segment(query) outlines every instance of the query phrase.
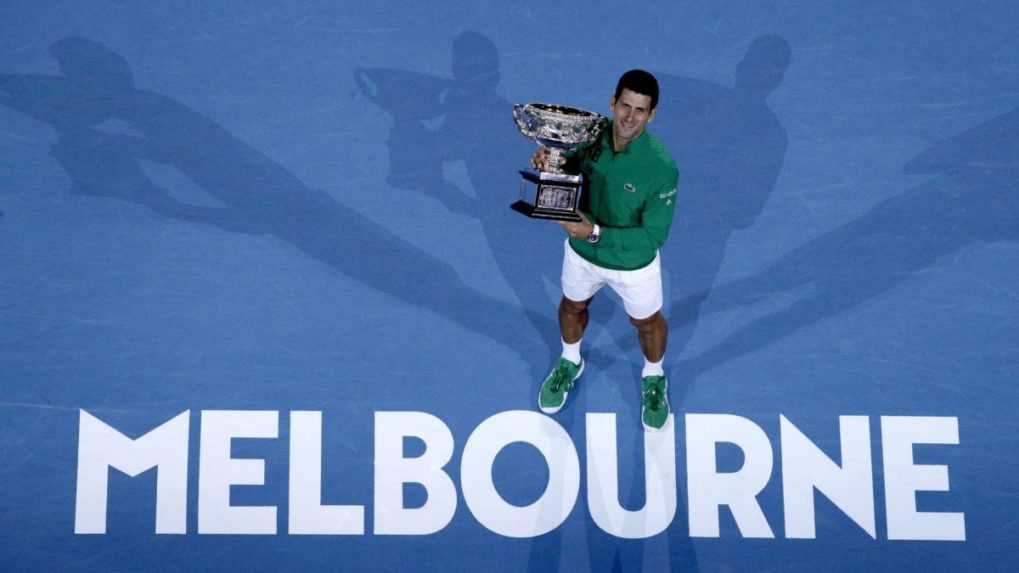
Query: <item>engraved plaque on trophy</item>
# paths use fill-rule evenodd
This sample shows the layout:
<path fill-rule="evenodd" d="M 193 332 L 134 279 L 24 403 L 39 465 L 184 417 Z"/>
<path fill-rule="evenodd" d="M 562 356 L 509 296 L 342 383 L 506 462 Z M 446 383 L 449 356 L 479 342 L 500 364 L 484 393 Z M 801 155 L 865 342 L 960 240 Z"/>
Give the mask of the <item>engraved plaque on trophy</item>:
<path fill-rule="evenodd" d="M 582 220 L 577 212 L 583 179 L 582 175 L 565 173 L 560 165 L 562 152 L 573 150 L 597 139 L 608 124 L 607 118 L 600 114 L 566 106 L 538 103 L 513 105 L 513 116 L 518 128 L 523 135 L 548 148 L 550 152 L 548 166 L 550 171 L 519 171 L 523 178 L 520 189 L 520 199 L 511 205 L 513 209 L 530 217 L 559 220 L 576 221 Z M 534 184 L 534 202 L 527 201 L 527 182 Z"/>

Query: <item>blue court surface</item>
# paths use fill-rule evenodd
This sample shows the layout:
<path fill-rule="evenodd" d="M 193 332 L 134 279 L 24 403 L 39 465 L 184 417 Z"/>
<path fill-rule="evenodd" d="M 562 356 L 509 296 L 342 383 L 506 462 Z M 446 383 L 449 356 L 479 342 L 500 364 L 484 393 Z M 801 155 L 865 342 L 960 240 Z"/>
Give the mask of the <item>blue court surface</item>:
<path fill-rule="evenodd" d="M 7 1 L 0 8 L 0 565 L 2 571 L 1019 571 L 1019 64 L 1019 8 L 1014 1 L 678 2 L 223 2 Z M 534 144 L 519 133 L 510 116 L 513 103 L 553 102 L 606 113 L 618 75 L 638 66 L 658 75 L 663 93 L 650 129 L 671 149 L 681 172 L 676 217 L 662 256 L 670 336 L 666 364 L 674 417 L 665 432 L 645 435 L 640 422 L 641 350 L 618 297 L 606 289 L 595 298 L 583 349 L 588 367 L 563 411 L 551 417 L 537 411 L 537 387 L 560 350 L 556 313 L 564 234 L 559 226 L 510 211 Z"/>

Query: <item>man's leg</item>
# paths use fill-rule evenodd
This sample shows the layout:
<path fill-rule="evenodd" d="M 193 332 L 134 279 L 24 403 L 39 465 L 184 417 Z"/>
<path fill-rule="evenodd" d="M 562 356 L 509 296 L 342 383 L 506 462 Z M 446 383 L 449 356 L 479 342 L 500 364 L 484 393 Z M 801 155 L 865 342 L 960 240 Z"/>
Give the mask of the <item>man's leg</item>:
<path fill-rule="evenodd" d="M 598 268 L 582 258 L 566 243 L 564 247 L 564 256 L 561 280 L 563 295 L 559 306 L 558 313 L 563 352 L 547 378 L 543 381 L 539 393 L 539 407 L 543 412 L 551 414 L 559 411 L 564 405 L 569 392 L 583 371 L 584 365 L 580 352 L 581 341 L 589 320 L 588 307 L 592 298 L 605 282 Z"/>
<path fill-rule="evenodd" d="M 667 394 L 667 381 L 662 365 L 668 337 L 668 325 L 661 312 L 657 311 L 649 317 L 642 319 L 630 318 L 631 323 L 636 327 L 645 362 L 642 372 L 642 422 L 646 429 L 654 431 L 661 430 L 667 422 L 670 410 Z"/>
<path fill-rule="evenodd" d="M 669 418 L 670 411 L 667 394 L 667 382 L 663 366 L 663 362 L 668 336 L 668 325 L 661 312 L 663 300 L 660 259 L 656 257 L 652 263 L 641 269 L 619 273 L 611 287 L 622 297 L 629 319 L 637 330 L 638 338 L 645 360 L 641 375 L 642 407 L 642 422 L 646 430 L 654 431 L 663 429 Z"/>
<path fill-rule="evenodd" d="M 588 309 L 591 299 L 579 302 L 568 299 L 564 296 L 561 300 L 559 307 L 558 313 L 561 336 L 564 342 L 568 344 L 574 344 L 579 343 L 589 322 L 589 316 Z"/>
<path fill-rule="evenodd" d="M 583 371 L 584 363 L 580 354 L 581 339 L 589 320 L 588 307 L 591 299 L 575 301 L 563 296 L 559 308 L 559 320 L 563 351 L 549 375 L 542 384 L 539 393 L 539 408 L 545 413 L 554 414 L 563 407 L 570 390 Z"/>
<path fill-rule="evenodd" d="M 630 317 L 631 323 L 636 327 L 641 348 L 646 360 L 651 363 L 660 363 L 663 359 L 667 344 L 668 326 L 664 316 L 659 311 L 644 319 L 637 319 Z M 560 318 L 563 312 L 560 311 Z"/>

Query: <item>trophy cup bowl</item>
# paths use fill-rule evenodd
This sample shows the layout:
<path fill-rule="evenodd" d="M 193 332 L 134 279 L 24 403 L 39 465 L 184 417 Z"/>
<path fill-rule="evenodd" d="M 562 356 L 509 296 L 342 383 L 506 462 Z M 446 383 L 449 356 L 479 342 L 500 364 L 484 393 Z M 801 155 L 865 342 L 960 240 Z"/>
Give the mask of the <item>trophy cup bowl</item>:
<path fill-rule="evenodd" d="M 513 117 L 521 134 L 548 148 L 550 152 L 549 171 L 520 171 L 523 181 L 536 184 L 535 202 L 531 203 L 525 200 L 525 183 L 521 183 L 521 199 L 511 205 L 513 209 L 530 217 L 560 220 L 581 221 L 577 210 L 583 179 L 582 175 L 565 173 L 560 164 L 561 153 L 578 148 L 596 140 L 608 124 L 608 119 L 600 114 L 572 107 L 540 103 L 514 104 Z"/>

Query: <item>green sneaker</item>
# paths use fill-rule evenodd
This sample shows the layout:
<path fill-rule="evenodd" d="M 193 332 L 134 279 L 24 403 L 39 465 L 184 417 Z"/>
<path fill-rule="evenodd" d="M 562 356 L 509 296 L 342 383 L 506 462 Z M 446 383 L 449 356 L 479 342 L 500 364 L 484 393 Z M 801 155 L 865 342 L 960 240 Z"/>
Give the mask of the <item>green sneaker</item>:
<path fill-rule="evenodd" d="M 547 414 L 555 414 L 564 406 L 569 392 L 572 388 L 584 369 L 584 360 L 578 365 L 564 358 L 559 358 L 555 366 L 541 386 L 538 401 L 540 410 Z"/>
<path fill-rule="evenodd" d="M 646 431 L 661 431 L 667 422 L 670 412 L 670 407 L 667 394 L 668 385 L 665 376 L 647 376 L 642 379 L 642 422 Z"/>

